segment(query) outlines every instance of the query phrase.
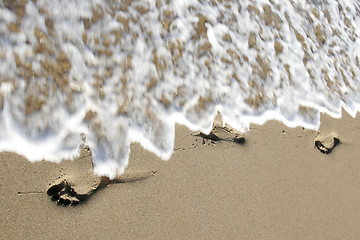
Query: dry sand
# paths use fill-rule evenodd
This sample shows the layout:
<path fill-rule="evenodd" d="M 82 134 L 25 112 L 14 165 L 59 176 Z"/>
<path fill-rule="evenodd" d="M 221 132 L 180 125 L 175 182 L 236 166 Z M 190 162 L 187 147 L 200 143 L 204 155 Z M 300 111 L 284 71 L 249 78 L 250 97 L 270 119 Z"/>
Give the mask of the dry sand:
<path fill-rule="evenodd" d="M 345 113 L 342 119 L 336 120 L 324 115 L 318 137 L 318 132 L 299 128 L 286 128 L 282 123 L 271 121 L 262 126 L 251 126 L 251 131 L 243 135 L 247 141 L 243 144 L 222 140 L 218 141 L 204 140 L 184 127 L 178 126 L 176 130 L 175 151 L 170 161 L 163 161 L 145 150 L 138 144 L 132 144 L 130 162 L 126 175 L 106 187 L 97 190 L 101 179 L 92 176 L 91 157 L 84 152 L 81 158 L 73 161 L 64 161 L 60 164 L 45 162 L 30 163 L 22 157 L 12 153 L 0 153 L 0 197 L 1 201 L 0 214 L 0 239 L 278 239 L 360 239 L 360 119 L 359 114 L 355 120 Z M 75 206 L 65 206 L 57 204 L 45 193 L 51 184 L 57 183 L 65 178 L 79 194 L 93 188 L 97 191 L 86 201 Z M 314 139 L 325 138 L 330 134 L 337 135 L 341 143 L 329 154 L 324 154 L 314 147 Z"/>

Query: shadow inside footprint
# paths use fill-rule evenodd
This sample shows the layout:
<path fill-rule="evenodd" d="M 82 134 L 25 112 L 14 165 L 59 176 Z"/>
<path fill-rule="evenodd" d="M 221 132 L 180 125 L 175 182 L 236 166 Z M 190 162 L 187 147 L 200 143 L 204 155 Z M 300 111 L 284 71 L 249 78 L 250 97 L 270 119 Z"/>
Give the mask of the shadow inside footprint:
<path fill-rule="evenodd" d="M 329 135 L 325 137 L 318 135 L 316 138 L 314 143 L 316 148 L 321 152 L 325 154 L 330 154 L 332 151 L 340 142 L 339 138 L 333 135 Z"/>
<path fill-rule="evenodd" d="M 51 200 L 56 201 L 58 204 L 66 206 L 71 205 L 76 205 L 88 199 L 88 197 L 95 191 L 90 191 L 89 193 L 85 194 L 79 194 L 74 190 L 69 182 L 65 180 L 61 180 L 59 184 L 54 184 L 47 189 L 47 194 L 50 196 Z"/>
<path fill-rule="evenodd" d="M 234 134 L 229 131 L 225 128 L 221 127 L 214 127 L 210 133 L 208 134 L 201 132 L 194 133 L 193 136 L 197 136 L 203 138 L 203 140 L 210 140 L 214 142 L 221 141 L 227 141 L 236 143 L 241 145 L 245 144 L 245 139 L 243 136 L 236 134 Z"/>

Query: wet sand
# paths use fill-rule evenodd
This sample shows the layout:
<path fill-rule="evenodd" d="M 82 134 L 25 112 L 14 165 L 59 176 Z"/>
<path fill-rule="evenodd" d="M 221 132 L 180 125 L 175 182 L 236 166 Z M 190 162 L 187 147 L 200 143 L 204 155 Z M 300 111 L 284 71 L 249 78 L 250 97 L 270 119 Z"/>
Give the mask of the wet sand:
<path fill-rule="evenodd" d="M 177 126 L 174 154 L 169 161 L 163 161 L 137 144 L 132 145 L 127 175 L 90 195 L 86 201 L 75 206 L 64 206 L 51 200 L 46 191 L 53 184 L 62 179 L 71 179 L 74 188 L 82 192 L 81 187 L 97 186 L 99 179 L 91 175 L 91 155 L 83 154 L 81 158 L 73 161 L 64 161 L 60 164 L 45 162 L 31 163 L 21 156 L 11 153 L 0 153 L 0 219 L 1 239 L 269 239 L 358 239 L 360 230 L 360 116 L 354 119 L 344 112 L 342 119 L 334 119 L 323 115 L 320 131 L 305 130 L 301 128 L 287 128 L 281 122 L 271 121 L 262 126 L 252 125 L 250 132 L 244 134 L 245 143 L 241 144 L 231 141 L 204 139 L 182 126 Z M 319 133 L 325 137 L 333 133 L 340 139 L 340 143 L 328 154 L 321 153 L 315 146 L 314 142 Z"/>

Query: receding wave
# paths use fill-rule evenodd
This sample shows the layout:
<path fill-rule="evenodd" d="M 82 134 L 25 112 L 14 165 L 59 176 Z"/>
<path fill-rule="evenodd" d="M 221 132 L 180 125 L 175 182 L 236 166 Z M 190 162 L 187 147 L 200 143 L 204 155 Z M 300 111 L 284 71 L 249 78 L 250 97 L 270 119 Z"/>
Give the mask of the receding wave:
<path fill-rule="evenodd" d="M 92 149 L 95 173 L 112 177 L 123 171 L 128 162 L 130 142 L 138 141 L 147 149 L 167 160 L 173 152 L 175 123 L 181 123 L 194 130 L 210 131 L 213 118 L 218 110 L 222 113 L 224 121 L 241 131 L 247 130 L 250 123 L 262 123 L 269 119 L 279 119 L 289 126 L 302 126 L 308 128 L 319 128 L 321 111 L 340 118 L 342 107 L 354 117 L 360 108 L 360 39 L 360 1 L 338 0 L 301 0 L 297 1 L 277 0 L 212 1 L 178 0 L 131 0 L 117 1 L 103 0 L 17 1 L 0 0 L 0 150 L 10 150 L 22 154 L 32 161 L 44 159 L 54 161 L 77 156 L 81 144 L 87 144 Z"/>

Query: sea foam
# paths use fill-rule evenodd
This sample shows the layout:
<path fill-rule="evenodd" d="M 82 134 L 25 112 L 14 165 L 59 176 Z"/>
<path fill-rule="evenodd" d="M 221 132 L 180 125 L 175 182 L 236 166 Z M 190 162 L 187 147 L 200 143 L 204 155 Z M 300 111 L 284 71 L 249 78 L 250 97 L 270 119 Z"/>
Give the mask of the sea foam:
<path fill-rule="evenodd" d="M 31 161 L 44 159 L 57 162 L 78 156 L 80 146 L 88 145 L 92 152 L 95 173 L 113 178 L 127 167 L 131 142 L 137 141 L 163 159 L 169 159 L 173 151 L 175 129 L 175 123 L 183 124 L 194 130 L 209 132 L 216 112 L 220 110 L 224 121 L 240 131 L 247 131 L 251 122 L 261 124 L 270 119 L 277 119 L 292 127 L 297 126 L 316 129 L 320 126 L 320 113 L 324 112 L 334 117 L 341 117 L 342 107 L 354 117 L 360 108 L 360 68 L 359 64 L 360 46 L 360 2 L 347 0 L 300 0 L 296 1 L 280 0 L 209 1 L 153 0 L 102 1 L 98 0 L 24 1 L 4 1 L 0 5 L 0 151 L 13 151 L 23 155 Z"/>

